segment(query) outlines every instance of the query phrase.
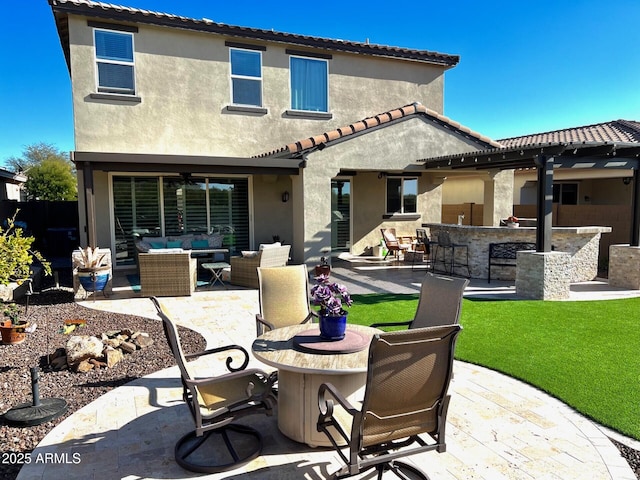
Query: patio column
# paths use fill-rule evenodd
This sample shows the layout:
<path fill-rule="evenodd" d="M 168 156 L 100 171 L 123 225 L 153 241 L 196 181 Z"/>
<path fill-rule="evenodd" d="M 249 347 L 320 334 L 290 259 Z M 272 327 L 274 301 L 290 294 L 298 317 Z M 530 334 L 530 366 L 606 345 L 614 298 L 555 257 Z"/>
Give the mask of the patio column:
<path fill-rule="evenodd" d="M 509 217 L 513 212 L 513 192 L 514 170 L 493 170 L 488 172 L 489 178 L 484 180 L 484 195 L 483 226 L 500 226 L 500 220 Z"/>

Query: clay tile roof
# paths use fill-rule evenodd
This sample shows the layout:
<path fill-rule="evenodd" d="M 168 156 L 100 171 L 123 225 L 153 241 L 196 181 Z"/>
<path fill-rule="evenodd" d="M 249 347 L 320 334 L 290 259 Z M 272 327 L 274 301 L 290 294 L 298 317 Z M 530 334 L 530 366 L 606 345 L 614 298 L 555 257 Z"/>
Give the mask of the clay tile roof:
<path fill-rule="evenodd" d="M 624 120 L 617 120 L 602 123 L 553 131 L 503 139 L 498 141 L 505 147 L 519 147 L 527 145 L 532 145 L 550 143 L 576 143 L 591 142 L 632 143 L 640 143 L 640 122 Z"/>
<path fill-rule="evenodd" d="M 500 144 L 451 120 L 447 117 L 427 108 L 417 102 L 393 110 L 376 115 L 316 136 L 294 142 L 268 152 L 256 155 L 253 158 L 262 158 L 276 156 L 300 156 L 307 151 L 322 144 L 322 148 L 336 141 L 347 139 L 351 136 L 374 128 L 387 126 L 395 122 L 404 120 L 415 115 L 419 115 L 483 144 L 487 148 L 495 147 L 500 148 Z"/>
<path fill-rule="evenodd" d="M 229 25 L 215 22 L 207 18 L 195 19 L 181 16 L 88 0 L 49 0 L 49 4 L 56 15 L 59 34 L 63 43 L 63 48 L 68 56 L 68 52 L 64 45 L 68 43 L 68 32 L 64 24 L 66 14 L 76 14 L 109 19 L 119 21 L 128 21 L 222 34 L 237 37 L 279 42 L 316 48 L 360 54 L 398 58 L 442 65 L 446 68 L 453 67 L 459 62 L 459 56 L 429 51 L 374 44 L 310 36 L 253 28 Z"/>

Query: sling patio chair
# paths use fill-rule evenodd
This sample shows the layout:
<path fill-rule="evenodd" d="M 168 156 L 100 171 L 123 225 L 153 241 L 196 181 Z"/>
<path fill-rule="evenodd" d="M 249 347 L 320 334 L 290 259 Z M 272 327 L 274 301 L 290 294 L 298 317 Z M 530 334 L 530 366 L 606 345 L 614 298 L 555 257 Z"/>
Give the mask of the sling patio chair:
<path fill-rule="evenodd" d="M 381 231 L 383 238 L 387 251 L 384 258 L 385 260 L 389 254 L 389 253 L 393 252 L 394 256 L 398 259 L 399 254 L 403 254 L 411 248 L 412 244 L 412 240 L 408 238 L 401 237 L 399 240 L 397 237 L 395 228 L 382 228 Z"/>
<path fill-rule="evenodd" d="M 171 351 L 179 367 L 183 389 L 183 399 L 188 407 L 195 423 L 195 430 L 182 437 L 177 443 L 174 450 L 176 462 L 183 468 L 190 471 L 202 473 L 215 473 L 229 470 L 245 464 L 259 456 L 262 450 L 262 438 L 260 433 L 252 427 L 232 422 L 243 416 L 259 413 L 272 415 L 277 400 L 271 390 L 276 377 L 258 369 L 247 369 L 249 355 L 245 349 L 237 345 L 229 345 L 210 349 L 192 354 L 184 354 L 180 341 L 176 324 L 167 315 L 156 297 L 150 297 L 163 323 L 164 331 Z M 234 355 L 230 353 L 225 362 L 228 373 L 206 377 L 196 376 L 187 362 L 205 355 L 218 354 L 228 351 L 235 351 Z M 239 367 L 232 366 L 236 362 L 240 362 Z"/>
<path fill-rule="evenodd" d="M 469 282 L 466 278 L 451 277 L 438 275 L 428 272 L 422 281 L 418 305 L 413 320 L 395 322 L 377 323 L 369 325 L 374 328 L 382 328 L 396 326 L 405 326 L 409 329 L 443 325 L 458 324 L 460 316 L 464 291 Z"/>
<path fill-rule="evenodd" d="M 461 329 L 461 325 L 449 325 L 375 334 L 370 345 L 366 385 L 362 405 L 354 406 L 330 383 L 323 383 L 318 390 L 319 415 L 317 429 L 325 434 L 345 464 L 333 478 L 345 478 L 375 468 L 380 480 L 384 472 L 391 471 L 401 478 L 429 478 L 426 474 L 416 467 L 397 459 L 435 449 L 440 453 L 446 451 L 445 428 L 449 400 L 448 389 L 452 374 L 454 351 L 457 336 Z M 339 442 L 346 442 L 347 447 L 340 447 Z"/>
<path fill-rule="evenodd" d="M 296 265 L 279 267 L 258 267 L 259 299 L 260 313 L 256 314 L 256 321 L 257 337 L 265 332 L 277 328 L 311 322 L 318 314 L 310 308 L 309 285 L 309 276 L 305 265 Z"/>

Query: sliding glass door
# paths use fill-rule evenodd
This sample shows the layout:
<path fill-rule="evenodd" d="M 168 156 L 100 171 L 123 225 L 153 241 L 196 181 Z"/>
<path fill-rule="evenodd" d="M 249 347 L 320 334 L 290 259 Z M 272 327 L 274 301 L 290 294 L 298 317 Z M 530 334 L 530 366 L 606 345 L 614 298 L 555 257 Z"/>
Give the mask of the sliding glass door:
<path fill-rule="evenodd" d="M 135 235 L 146 236 L 176 236 L 186 234 L 201 234 L 220 233 L 224 235 L 223 245 L 228 248 L 232 254 L 236 251 L 249 249 L 250 240 L 248 178 L 158 177 L 151 176 L 145 177 L 113 176 L 113 196 L 116 250 L 116 265 L 134 264 L 135 260 L 133 239 Z"/>

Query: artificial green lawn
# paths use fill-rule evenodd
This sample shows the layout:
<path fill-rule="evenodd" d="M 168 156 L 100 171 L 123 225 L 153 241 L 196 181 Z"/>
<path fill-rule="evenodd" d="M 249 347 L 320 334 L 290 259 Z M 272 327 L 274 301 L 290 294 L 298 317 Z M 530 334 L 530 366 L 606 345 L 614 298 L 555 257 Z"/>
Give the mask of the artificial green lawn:
<path fill-rule="evenodd" d="M 464 325 L 456 347 L 456 359 L 485 366 L 523 380 L 555 396 L 597 422 L 640 440 L 640 298 L 615 300 L 574 302 L 481 300 L 464 299 L 460 324 Z M 354 295 L 354 305 L 350 308 L 349 322 L 364 325 L 388 321 L 412 320 L 417 305 L 418 295 L 373 294 L 369 295 Z"/>

